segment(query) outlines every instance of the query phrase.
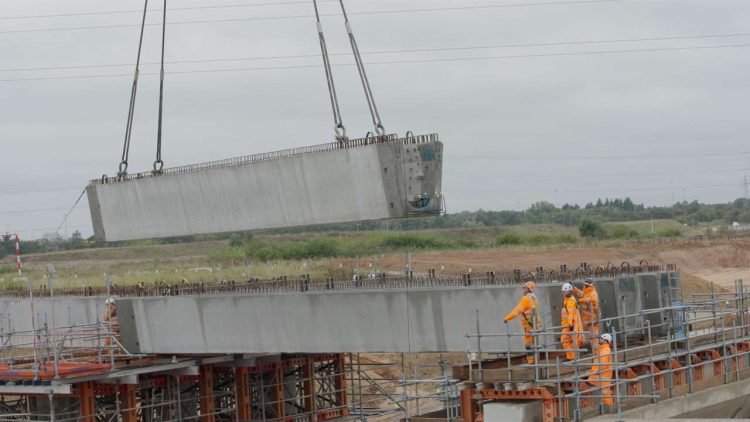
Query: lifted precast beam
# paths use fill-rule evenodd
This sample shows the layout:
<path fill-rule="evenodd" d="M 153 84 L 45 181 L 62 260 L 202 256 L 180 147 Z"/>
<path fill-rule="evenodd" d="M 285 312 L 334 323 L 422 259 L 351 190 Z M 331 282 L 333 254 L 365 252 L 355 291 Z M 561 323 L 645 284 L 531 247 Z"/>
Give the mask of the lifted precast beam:
<path fill-rule="evenodd" d="M 231 159 L 126 176 L 93 180 L 86 188 L 95 235 L 99 241 L 117 241 L 300 226 L 400 218 L 438 214 L 442 209 L 442 144 L 436 135 L 412 136 L 405 138 L 387 135 Z"/>

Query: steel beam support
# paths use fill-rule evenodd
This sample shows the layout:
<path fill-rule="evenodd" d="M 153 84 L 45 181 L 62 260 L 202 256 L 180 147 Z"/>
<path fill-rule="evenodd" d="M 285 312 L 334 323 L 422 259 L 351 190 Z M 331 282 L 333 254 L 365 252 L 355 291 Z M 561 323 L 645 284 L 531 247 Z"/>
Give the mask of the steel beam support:
<path fill-rule="evenodd" d="M 214 368 L 210 365 L 201 365 L 200 370 L 199 386 L 200 402 L 201 422 L 215 422 L 214 381 Z"/>
<path fill-rule="evenodd" d="M 235 382 L 236 396 L 237 416 L 237 420 L 241 422 L 251 421 L 251 394 L 249 382 L 249 376 L 250 368 L 246 367 L 239 367 L 235 369 Z"/>
<path fill-rule="evenodd" d="M 337 359 L 335 362 L 335 387 L 336 391 L 337 405 L 341 407 L 342 411 L 342 416 L 348 416 L 349 414 L 347 395 L 347 382 L 345 360 L 345 354 L 338 354 Z"/>
<path fill-rule="evenodd" d="M 284 419 L 285 415 L 284 375 L 283 366 L 279 364 L 273 369 L 274 375 L 272 378 L 271 393 L 271 405 L 274 410 L 277 419 Z"/>
<path fill-rule="evenodd" d="M 307 412 L 310 412 L 310 422 L 317 422 L 317 410 L 315 404 L 316 393 L 314 375 L 313 367 L 314 361 L 309 355 L 305 361 L 303 368 L 303 383 L 304 405 Z"/>
<path fill-rule="evenodd" d="M 475 422 L 475 413 L 474 400 L 473 396 L 476 391 L 472 388 L 467 388 L 460 391 L 461 415 L 464 422 Z"/>
<path fill-rule="evenodd" d="M 138 422 L 137 415 L 137 408 L 138 406 L 136 394 L 136 385 L 131 384 L 123 385 L 123 390 L 122 395 L 123 399 L 122 404 L 123 409 L 122 414 L 122 422 Z"/>
<path fill-rule="evenodd" d="M 96 422 L 95 413 L 95 389 L 93 381 L 79 383 L 79 393 L 81 422 Z"/>

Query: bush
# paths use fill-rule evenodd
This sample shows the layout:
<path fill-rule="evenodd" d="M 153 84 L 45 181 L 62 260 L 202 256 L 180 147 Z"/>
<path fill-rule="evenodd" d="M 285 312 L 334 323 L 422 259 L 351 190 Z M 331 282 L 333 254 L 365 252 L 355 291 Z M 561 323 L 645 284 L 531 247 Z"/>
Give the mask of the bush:
<path fill-rule="evenodd" d="M 394 234 L 386 236 L 382 241 L 381 246 L 388 248 L 424 249 L 430 249 L 445 248 L 450 246 L 447 242 L 431 237 L 405 233 L 403 234 Z"/>
<path fill-rule="evenodd" d="M 315 258 L 339 256 L 341 253 L 338 242 L 332 238 L 316 238 L 311 240 L 304 245 L 302 253 L 304 254 L 303 258 Z"/>
<path fill-rule="evenodd" d="M 567 244 L 571 244 L 579 242 L 578 241 L 578 240 L 575 236 L 568 234 L 562 234 L 557 237 L 558 242 L 557 243 Z"/>
<path fill-rule="evenodd" d="M 606 233 L 601 223 L 593 220 L 587 219 L 582 219 L 579 225 L 579 232 L 581 237 L 596 238 L 601 239 L 606 237 Z"/>
<path fill-rule="evenodd" d="M 681 237 L 683 234 L 681 230 L 677 228 L 662 228 L 657 230 L 656 234 L 660 237 Z"/>
<path fill-rule="evenodd" d="M 542 234 L 534 234 L 530 235 L 524 239 L 524 243 L 533 246 L 537 246 L 554 243 L 552 237 L 548 235 Z"/>
<path fill-rule="evenodd" d="M 611 230 L 611 236 L 616 239 L 631 239 L 639 237 L 639 233 L 635 230 L 627 226 L 623 225 L 614 225 Z"/>
<path fill-rule="evenodd" d="M 229 243 L 230 247 L 239 247 L 243 246 L 247 244 L 253 240 L 253 234 L 250 232 L 246 232 L 244 233 L 233 233 L 229 239 Z"/>
<path fill-rule="evenodd" d="M 521 236 L 517 233 L 513 232 L 507 232 L 499 236 L 496 241 L 496 245 L 500 246 L 504 246 L 519 245 L 521 244 L 523 240 Z"/>

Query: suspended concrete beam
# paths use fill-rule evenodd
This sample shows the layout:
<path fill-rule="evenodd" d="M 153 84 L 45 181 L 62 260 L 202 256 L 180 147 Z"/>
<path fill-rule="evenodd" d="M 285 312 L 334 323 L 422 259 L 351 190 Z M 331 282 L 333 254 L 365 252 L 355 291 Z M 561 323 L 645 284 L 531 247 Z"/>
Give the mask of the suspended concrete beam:
<path fill-rule="evenodd" d="M 413 136 L 399 139 L 395 134 L 250 156 L 163 170 L 156 173 L 131 174 L 121 178 L 104 178 L 91 181 L 87 191 L 95 237 L 102 241 L 116 241 L 299 226 L 400 218 L 438 214 L 442 209 L 441 183 L 443 147 L 437 135 Z"/>

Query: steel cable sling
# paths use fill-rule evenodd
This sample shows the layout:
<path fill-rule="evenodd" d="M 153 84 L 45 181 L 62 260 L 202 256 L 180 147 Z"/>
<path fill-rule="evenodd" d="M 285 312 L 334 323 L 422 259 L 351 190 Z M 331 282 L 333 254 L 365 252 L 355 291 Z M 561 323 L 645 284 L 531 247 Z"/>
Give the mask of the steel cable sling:
<path fill-rule="evenodd" d="M 117 175 L 118 179 L 124 179 L 127 173 L 130 143 L 132 132 L 133 117 L 137 92 L 137 88 L 139 75 L 139 70 L 142 48 L 143 38 L 148 4 L 148 0 L 145 0 L 140 32 L 136 65 L 134 74 L 134 78 L 131 90 L 131 94 L 124 142 L 122 156 Z"/>
<path fill-rule="evenodd" d="M 165 73 L 164 69 L 165 47 L 166 23 L 167 0 L 164 0 L 163 5 L 162 28 L 161 57 L 160 80 L 159 105 L 158 116 L 158 124 L 157 141 L 156 158 L 153 164 L 153 174 L 160 174 L 163 168 L 164 164 L 161 157 L 162 137 L 163 106 L 164 88 L 164 77 Z"/>
<path fill-rule="evenodd" d="M 358 71 L 365 93 L 376 134 L 380 136 L 385 135 L 385 130 L 382 124 L 372 91 L 361 56 L 358 45 L 354 36 L 343 1 L 344 0 L 339 0 L 350 42 Z"/>
<path fill-rule="evenodd" d="M 324 34 L 317 3 L 317 0 L 313 0 L 320 45 L 329 93 L 334 118 L 336 139 L 339 143 L 343 143 L 349 140 L 346 133 L 346 130 L 343 124 L 338 100 L 334 83 L 330 61 Z"/>
<path fill-rule="evenodd" d="M 148 0 L 145 0 L 140 30 L 136 64 L 133 81 L 127 119 L 125 136 L 121 160 L 117 174 L 118 180 L 122 180 L 127 177 L 127 172 L 135 108 L 140 70 L 140 65 L 145 27 L 145 22 L 148 9 Z M 163 6 L 162 23 L 161 57 L 160 80 L 158 121 L 157 140 L 156 157 L 153 167 L 153 174 L 160 174 L 164 165 L 161 154 L 162 138 L 163 106 L 164 88 L 164 69 L 165 47 L 166 23 L 167 0 L 164 0 Z"/>

